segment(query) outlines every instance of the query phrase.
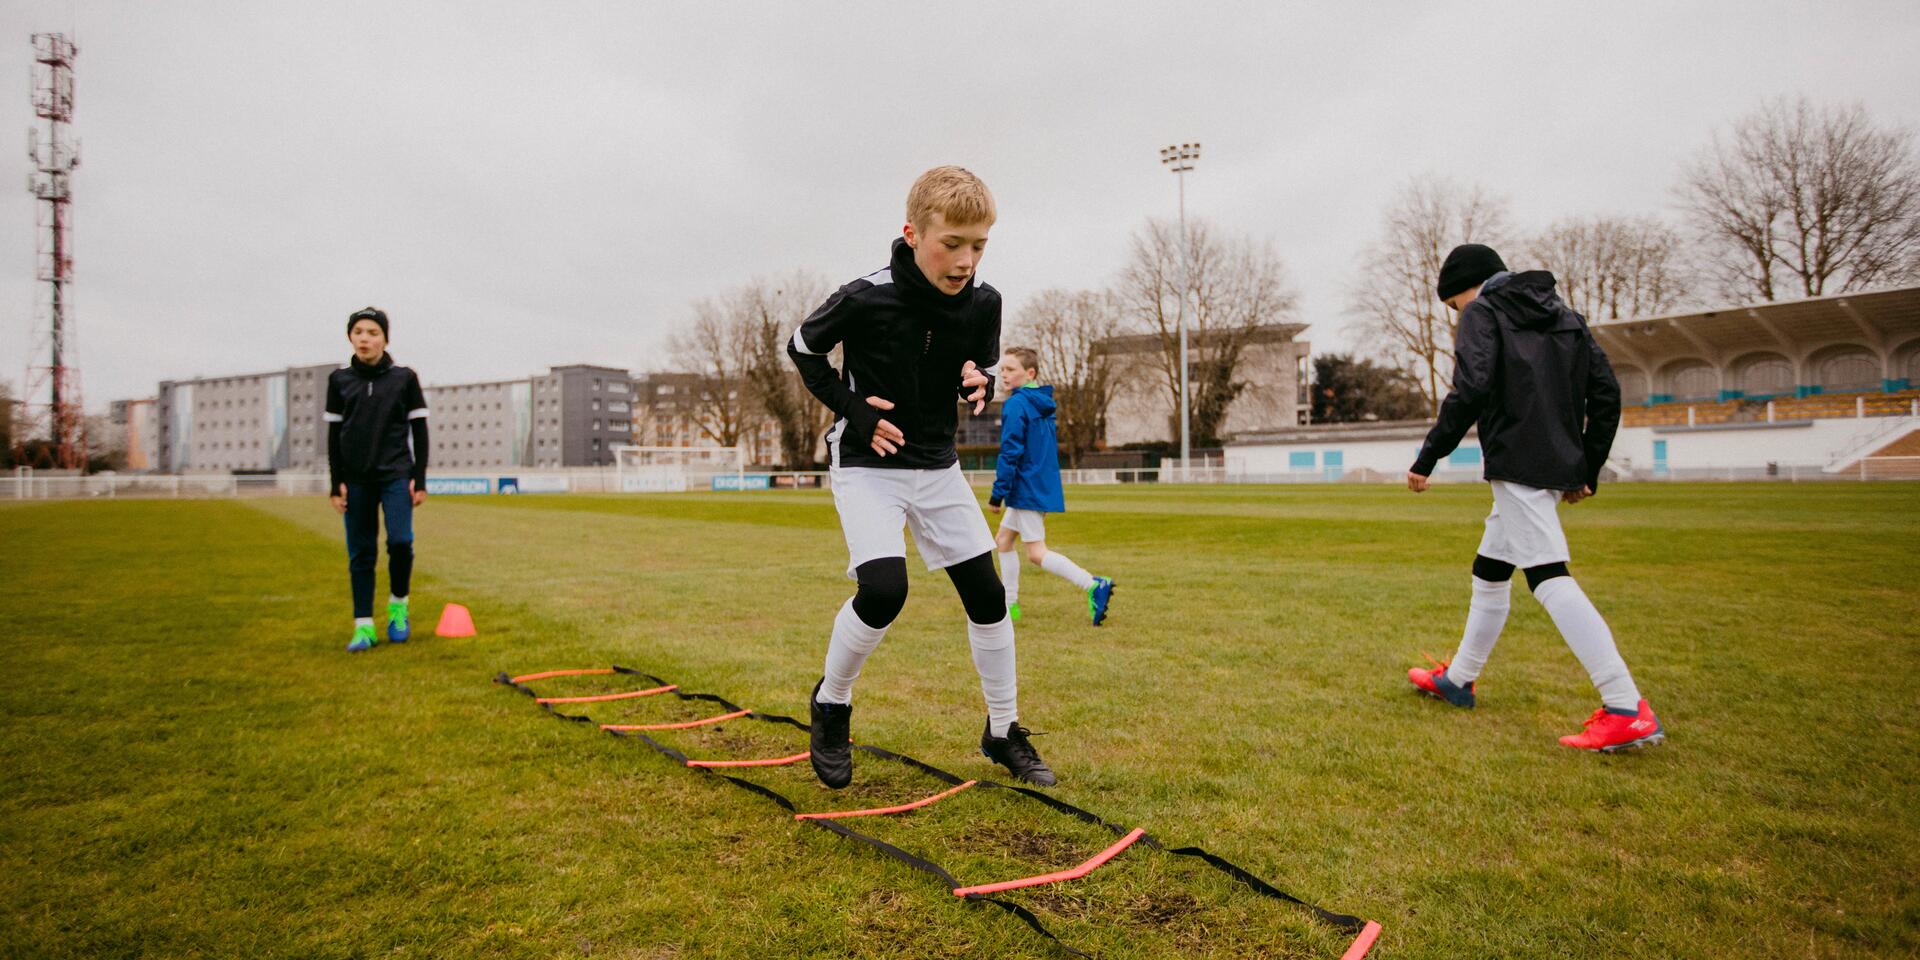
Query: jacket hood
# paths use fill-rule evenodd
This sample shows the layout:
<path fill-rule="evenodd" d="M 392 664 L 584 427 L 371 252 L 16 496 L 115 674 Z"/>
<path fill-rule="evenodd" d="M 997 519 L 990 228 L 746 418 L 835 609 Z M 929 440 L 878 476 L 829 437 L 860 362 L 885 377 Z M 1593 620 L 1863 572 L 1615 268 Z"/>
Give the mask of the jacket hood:
<path fill-rule="evenodd" d="M 1581 317 L 1567 306 L 1557 293 L 1555 277 L 1549 272 L 1537 270 L 1514 274 L 1490 291 L 1483 292 L 1482 298 L 1502 316 L 1521 328 L 1544 331 L 1581 329 L 1585 324 Z"/>
<path fill-rule="evenodd" d="M 1053 395 L 1053 385 L 1038 385 L 1036 386 L 1024 386 L 1011 392 L 1009 400 L 1013 397 L 1024 397 L 1025 401 L 1035 406 L 1038 413 L 1044 416 L 1054 413 L 1057 408 L 1057 403 Z"/>

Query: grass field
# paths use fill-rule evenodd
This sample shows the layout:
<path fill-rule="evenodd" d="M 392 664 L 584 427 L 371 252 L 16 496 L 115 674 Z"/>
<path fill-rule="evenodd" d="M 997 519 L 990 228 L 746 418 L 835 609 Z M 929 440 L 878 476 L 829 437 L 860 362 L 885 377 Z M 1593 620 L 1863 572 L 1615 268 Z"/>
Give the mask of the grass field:
<path fill-rule="evenodd" d="M 998 910 L 957 901 L 929 878 L 844 839 L 794 823 L 766 800 L 676 766 L 639 744 L 545 717 L 524 697 L 488 682 L 495 673 L 623 663 L 768 711 L 802 715 L 834 611 L 851 589 L 829 497 L 777 493 L 432 500 L 418 515 L 417 642 L 350 657 L 340 522 L 320 499 L 0 505 L 0 629 L 12 680 L 0 694 L 0 955 L 27 957 L 1061 957 L 1059 950 Z M 1053 545 L 1122 584 L 1108 627 L 1085 625 L 1085 602 L 1061 581 L 1028 569 L 1019 634 L 1023 717 L 1062 780 L 1056 795 L 1175 844 L 1200 843 L 1305 898 L 1385 925 L 1375 957 L 1906 957 L 1920 953 L 1920 699 L 1910 678 L 1920 651 L 1920 485 L 1617 485 L 1564 512 L 1581 578 L 1671 735 L 1665 747 L 1611 758 L 1557 746 L 1598 703 L 1583 673 L 1522 584 L 1474 712 L 1456 711 L 1410 692 L 1403 671 L 1457 640 L 1487 491 L 1477 484 L 1414 495 L 1385 488 L 1080 488 L 1049 526 Z M 1071 944 L 1107 957 L 1338 957 L 1348 938 L 1186 861 L 1136 848 L 1082 881 L 1013 893 Z M 952 588 L 913 562 L 913 597 L 861 680 L 854 735 L 971 776 L 995 774 L 974 749 L 983 713 Z M 996 791 L 977 791 L 864 828 L 978 883 L 1062 868 L 1092 855 L 1112 837 Z M 938 788 L 897 766 L 862 757 L 853 789 L 829 795 L 802 765 L 749 774 L 814 810 L 894 803 Z M 660 737 L 693 755 L 803 750 L 801 734 L 767 724 L 729 724 Z M 600 721 L 692 719 L 701 707 L 654 699 L 590 706 Z M 479 638 L 432 639 L 432 616 L 449 600 L 474 609 Z M 545 682 L 554 694 L 632 688 L 614 677 Z"/>

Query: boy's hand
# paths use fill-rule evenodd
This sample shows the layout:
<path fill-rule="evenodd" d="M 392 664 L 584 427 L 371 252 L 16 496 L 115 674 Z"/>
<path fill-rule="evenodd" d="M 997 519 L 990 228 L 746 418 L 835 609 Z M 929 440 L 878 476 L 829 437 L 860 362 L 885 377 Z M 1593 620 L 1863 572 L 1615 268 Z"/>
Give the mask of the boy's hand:
<path fill-rule="evenodd" d="M 338 486 L 336 491 L 330 495 L 329 499 L 336 513 L 343 514 L 346 512 L 346 485 L 343 483 Z"/>
<path fill-rule="evenodd" d="M 1409 471 L 1406 476 L 1407 485 L 1410 490 L 1417 493 L 1426 491 L 1430 484 L 1428 477 Z"/>
<path fill-rule="evenodd" d="M 996 515 L 1000 514 L 1003 510 L 1003 504 L 995 503 L 989 503 L 989 510 Z"/>
<path fill-rule="evenodd" d="M 985 407 L 985 387 L 990 383 L 990 379 L 985 372 L 981 371 L 973 360 L 969 360 L 963 365 L 961 388 L 972 387 L 976 388 L 966 396 L 965 400 L 974 404 L 972 413 L 978 415 Z"/>
<path fill-rule="evenodd" d="M 416 487 L 416 481 L 409 479 L 408 483 L 408 487 L 411 497 L 411 506 L 418 507 L 422 505 L 427 496 L 426 489 Z"/>
<path fill-rule="evenodd" d="M 1567 491 L 1563 493 L 1562 499 L 1565 503 L 1572 504 L 1576 504 L 1581 501 L 1594 495 L 1594 491 L 1589 487 L 1583 485 L 1582 489 L 1575 491 Z"/>
<path fill-rule="evenodd" d="M 904 444 L 904 434 L 894 425 L 884 419 L 879 419 L 875 425 L 870 442 L 871 448 L 882 457 L 898 451 L 899 446 Z M 894 409 L 895 403 L 878 397 L 868 397 L 864 399 L 869 406 L 882 411 Z"/>

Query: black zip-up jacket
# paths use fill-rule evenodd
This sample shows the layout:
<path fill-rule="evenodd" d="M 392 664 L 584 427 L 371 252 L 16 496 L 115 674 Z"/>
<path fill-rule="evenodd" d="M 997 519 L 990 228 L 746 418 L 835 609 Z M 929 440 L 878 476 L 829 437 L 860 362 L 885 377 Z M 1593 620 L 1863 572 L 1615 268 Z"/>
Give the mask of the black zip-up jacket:
<path fill-rule="evenodd" d="M 989 379 L 985 397 L 993 398 L 992 371 L 1000 356 L 1001 297 L 993 287 L 975 281 L 951 297 L 936 289 L 914 262 L 912 248 L 902 238 L 894 241 L 890 266 L 840 287 L 798 327 L 787 349 L 809 390 L 838 417 L 827 435 L 831 465 L 913 469 L 943 469 L 957 462 L 955 443 L 959 398 L 972 391 L 960 386 L 962 366 L 971 359 Z M 897 452 L 882 457 L 870 447 L 873 430 L 882 418 L 899 428 L 906 438 Z M 842 369 L 836 373 L 827 356 L 837 344 L 843 347 Z M 866 403 L 867 396 L 892 401 L 894 409 L 882 412 Z"/>
<path fill-rule="evenodd" d="M 325 412 L 328 429 L 329 496 L 336 494 L 341 483 L 380 483 L 405 477 L 415 480 L 416 488 L 424 491 L 428 461 L 427 405 L 417 375 L 409 368 L 395 365 L 390 355 L 385 354 L 372 366 L 352 357 L 348 366 L 332 371 L 328 377 Z"/>
<path fill-rule="evenodd" d="M 1411 470 L 1430 477 L 1439 459 L 1451 453 L 1475 421 L 1484 458 L 1484 478 L 1555 490 L 1598 489 L 1600 471 L 1607 460 L 1621 417 L 1619 385 L 1605 355 L 1582 318 L 1557 296 L 1554 277 L 1545 270 L 1493 277 L 1461 314 L 1456 340 L 1453 384 Z"/>

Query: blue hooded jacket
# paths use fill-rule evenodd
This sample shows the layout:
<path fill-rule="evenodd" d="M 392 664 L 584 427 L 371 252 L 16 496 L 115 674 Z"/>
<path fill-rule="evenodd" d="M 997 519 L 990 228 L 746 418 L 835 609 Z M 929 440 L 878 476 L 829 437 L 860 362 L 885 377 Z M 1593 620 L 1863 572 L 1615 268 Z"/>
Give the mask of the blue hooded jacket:
<path fill-rule="evenodd" d="M 1026 386 L 1010 392 L 1003 402 L 1001 442 L 991 500 L 994 505 L 1004 504 L 1010 508 L 1048 512 L 1063 512 L 1065 508 L 1059 470 L 1055 413 L 1057 407 L 1051 386 Z"/>

